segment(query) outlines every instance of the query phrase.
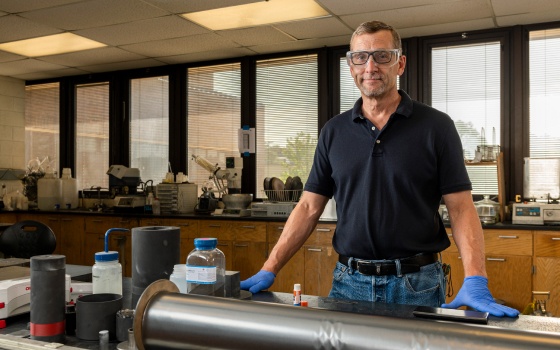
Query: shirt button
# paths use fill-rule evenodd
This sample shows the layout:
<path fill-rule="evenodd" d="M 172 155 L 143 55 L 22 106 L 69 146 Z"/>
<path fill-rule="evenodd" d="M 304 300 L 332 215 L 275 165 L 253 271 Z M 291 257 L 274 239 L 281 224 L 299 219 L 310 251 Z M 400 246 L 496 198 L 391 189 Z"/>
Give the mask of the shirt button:
<path fill-rule="evenodd" d="M 371 130 L 374 131 L 375 131 L 376 127 L 375 129 L 375 126 L 372 126 Z"/>
<path fill-rule="evenodd" d="M 376 143 L 379 144 L 382 142 L 380 140 L 376 140 Z"/>

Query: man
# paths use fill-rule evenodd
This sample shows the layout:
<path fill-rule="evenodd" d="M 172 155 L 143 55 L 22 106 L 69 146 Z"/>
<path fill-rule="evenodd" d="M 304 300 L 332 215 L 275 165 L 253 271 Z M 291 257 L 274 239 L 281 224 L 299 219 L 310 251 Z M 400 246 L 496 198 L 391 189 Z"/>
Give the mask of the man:
<path fill-rule="evenodd" d="M 352 36 L 347 58 L 350 71 L 362 95 L 353 108 L 330 120 L 321 131 L 312 168 L 301 199 L 288 219 L 281 236 L 261 271 L 241 283 L 241 288 L 256 292 L 272 286 L 275 276 L 311 234 L 329 198 L 335 196 L 338 220 L 333 245 L 339 256 L 329 297 L 383 302 L 456 308 L 464 305 L 499 316 L 517 317 L 519 311 L 495 303 L 487 287 L 483 232 L 471 195 L 472 186 L 464 165 L 461 142 L 452 119 L 443 113 L 413 100 L 405 93 L 396 89 L 397 78 L 405 71 L 406 57 L 402 55 L 400 36 L 390 25 L 374 21 L 361 24 Z M 438 253 L 447 248 L 450 243 L 438 212 L 439 203 L 442 196 L 448 209 L 454 239 L 461 254 L 466 278 L 455 300 L 445 305 L 445 278 Z"/>

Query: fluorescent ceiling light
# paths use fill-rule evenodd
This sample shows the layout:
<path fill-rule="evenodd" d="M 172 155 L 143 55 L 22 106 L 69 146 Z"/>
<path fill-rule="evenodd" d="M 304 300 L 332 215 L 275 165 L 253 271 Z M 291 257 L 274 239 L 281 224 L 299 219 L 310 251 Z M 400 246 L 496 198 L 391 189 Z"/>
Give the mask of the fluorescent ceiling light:
<path fill-rule="evenodd" d="M 79 51 L 107 46 L 108 45 L 92 40 L 70 33 L 62 33 L 53 35 L 16 41 L 0 44 L 0 50 L 28 57 L 35 57 L 52 55 Z"/>
<path fill-rule="evenodd" d="M 182 14 L 182 16 L 187 19 L 212 30 L 221 30 L 257 26 L 267 24 L 290 21 L 312 18 L 329 16 L 329 13 L 326 11 L 313 0 L 269 0 L 259 2 L 204 11 Z"/>

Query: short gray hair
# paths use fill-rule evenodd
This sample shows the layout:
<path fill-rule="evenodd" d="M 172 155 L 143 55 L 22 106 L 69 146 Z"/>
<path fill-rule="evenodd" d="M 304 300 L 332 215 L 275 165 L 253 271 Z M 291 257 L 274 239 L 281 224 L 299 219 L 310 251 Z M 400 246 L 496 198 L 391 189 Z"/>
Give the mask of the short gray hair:
<path fill-rule="evenodd" d="M 383 22 L 379 21 L 368 21 L 370 22 L 365 22 L 359 25 L 352 35 L 350 42 L 350 48 L 354 37 L 364 34 L 370 34 L 375 33 L 382 30 L 386 30 L 390 31 L 393 37 L 393 44 L 395 49 L 402 49 L 401 38 L 397 31 L 391 26 Z"/>

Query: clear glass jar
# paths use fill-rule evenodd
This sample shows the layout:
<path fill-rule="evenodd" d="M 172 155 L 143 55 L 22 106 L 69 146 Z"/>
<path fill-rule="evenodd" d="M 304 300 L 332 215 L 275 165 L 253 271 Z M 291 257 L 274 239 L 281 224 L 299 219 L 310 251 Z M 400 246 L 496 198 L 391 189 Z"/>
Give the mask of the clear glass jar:
<path fill-rule="evenodd" d="M 187 294 L 193 294 L 208 295 L 225 297 L 225 257 L 222 251 L 217 248 L 217 238 L 197 238 L 194 240 L 195 249 L 187 256 L 186 267 Z"/>
<path fill-rule="evenodd" d="M 106 293 L 122 295 L 122 267 L 118 260 L 118 252 L 114 251 L 109 251 L 107 252 L 99 252 L 95 254 L 95 263 L 92 268 L 92 294 Z"/>

